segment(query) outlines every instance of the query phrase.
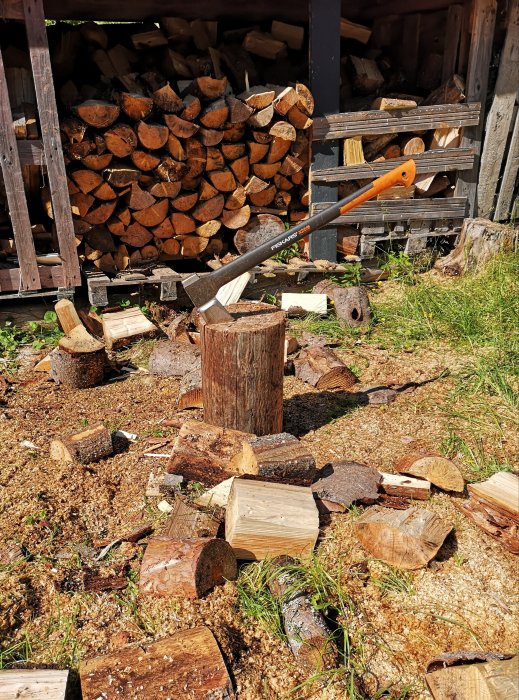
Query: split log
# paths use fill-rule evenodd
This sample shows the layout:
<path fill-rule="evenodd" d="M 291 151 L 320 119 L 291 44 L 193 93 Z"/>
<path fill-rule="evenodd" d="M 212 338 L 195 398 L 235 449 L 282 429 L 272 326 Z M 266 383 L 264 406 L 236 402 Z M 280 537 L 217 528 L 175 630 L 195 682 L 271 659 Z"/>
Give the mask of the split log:
<path fill-rule="evenodd" d="M 273 38 L 270 34 L 253 30 L 247 33 L 243 42 L 243 48 L 249 52 L 260 57 L 272 60 L 276 60 L 285 56 L 287 52 L 287 48 L 286 44 Z"/>
<path fill-rule="evenodd" d="M 144 120 L 151 114 L 154 104 L 152 99 L 141 94 L 129 93 L 124 92 L 120 94 L 121 107 L 124 113 L 134 121 Z"/>
<path fill-rule="evenodd" d="M 477 218 L 464 220 L 458 243 L 452 252 L 437 261 L 434 267 L 445 274 L 456 276 L 467 272 L 480 270 L 494 257 L 502 252 L 510 252 L 514 249 L 516 234 L 511 226 L 492 222 L 486 219 Z"/>
<path fill-rule="evenodd" d="M 140 643 L 100 656 L 82 660 L 80 667 L 81 688 L 83 700 L 96 700 L 113 696 L 115 687 L 121 697 L 131 698 L 136 696 L 137 689 L 144 688 L 149 697 L 164 697 L 177 698 L 186 697 L 186 687 L 194 700 L 206 700 L 211 697 L 233 700 L 234 696 L 232 684 L 217 642 L 210 630 L 205 627 L 197 627 L 177 633 L 173 636 L 150 643 Z"/>
<path fill-rule="evenodd" d="M 198 116 L 201 110 L 201 103 L 199 98 L 193 95 L 186 95 L 183 100 L 183 108 L 180 114 L 180 117 L 185 120 L 192 121 Z"/>
<path fill-rule="evenodd" d="M 100 186 L 103 182 L 103 178 L 98 173 L 91 170 L 78 170 L 71 173 L 72 178 L 82 193 L 87 194 Z"/>
<path fill-rule="evenodd" d="M 124 188 L 138 181 L 142 174 L 137 168 L 126 165 L 122 163 L 112 164 L 108 168 L 103 171 L 103 178 L 112 186 L 118 188 Z"/>
<path fill-rule="evenodd" d="M 188 372 L 196 368 L 201 366 L 201 353 L 199 349 L 193 345 L 188 345 L 184 343 L 177 343 L 169 341 L 161 341 L 155 346 L 150 356 L 148 365 L 150 373 L 157 376 L 181 377 Z"/>
<path fill-rule="evenodd" d="M 519 696 L 519 654 L 512 658 L 501 660 L 497 659 L 489 660 L 483 663 L 466 662 L 466 664 L 449 666 L 426 673 L 425 678 L 427 686 L 434 700 L 449 700 L 454 697 L 460 700 L 470 700 L 474 698 L 488 698 L 488 700 L 506 700 Z"/>
<path fill-rule="evenodd" d="M 279 482 L 296 485 L 310 485 L 314 477 L 316 467 L 314 458 L 305 445 L 292 435 L 285 433 L 274 435 L 268 435 L 244 441 L 241 453 L 234 458 L 231 463 L 231 469 L 239 474 L 254 475 L 262 480 Z"/>
<path fill-rule="evenodd" d="M 415 100 L 396 98 L 378 97 L 373 102 L 371 106 L 372 109 L 387 111 L 402 110 L 412 109 L 418 106 Z"/>
<path fill-rule="evenodd" d="M 197 125 L 174 114 L 164 114 L 163 117 L 167 126 L 172 133 L 179 138 L 190 138 L 196 134 L 200 127 Z"/>
<path fill-rule="evenodd" d="M 282 116 L 286 115 L 291 108 L 296 105 L 299 99 L 299 95 L 293 87 L 287 87 L 279 92 L 275 97 L 272 103 L 276 112 Z"/>
<path fill-rule="evenodd" d="M 195 481 L 200 482 L 208 486 L 212 486 L 234 475 L 231 470 L 231 461 L 242 449 L 243 442 L 253 436 L 247 433 L 230 429 L 226 429 L 198 421 L 186 421 L 180 430 L 174 444 L 171 460 L 168 465 L 168 472 L 182 475 L 186 481 Z"/>
<path fill-rule="evenodd" d="M 220 520 L 206 512 L 197 509 L 180 498 L 176 497 L 173 505 L 173 509 L 161 533 L 161 537 L 166 537 L 174 539 L 184 539 L 209 538 L 216 537 L 220 524 Z"/>
<path fill-rule="evenodd" d="M 365 163 L 365 160 L 362 145 L 362 136 L 356 136 L 344 140 L 343 145 L 343 156 L 344 164 L 348 166 Z"/>
<path fill-rule="evenodd" d="M 369 466 L 354 462 L 341 461 L 326 465 L 321 471 L 320 477 L 312 486 L 312 491 L 323 503 L 326 509 L 327 503 L 332 503 L 343 511 L 350 507 L 354 503 L 371 504 L 376 502 L 379 497 L 378 488 L 381 481 L 381 475 L 377 470 Z"/>
<path fill-rule="evenodd" d="M 297 565 L 295 560 L 287 556 L 275 557 L 271 564 L 275 572 L 269 579 L 268 585 L 271 592 L 279 601 L 284 628 L 290 648 L 299 666 L 309 673 L 316 673 L 336 666 L 338 662 L 338 652 L 330 630 L 327 626 L 321 613 L 313 607 L 303 588 L 298 582 Z"/>
<path fill-rule="evenodd" d="M 360 235 L 357 228 L 349 226 L 338 227 L 337 240 L 337 252 L 344 256 L 355 255 L 360 241 Z"/>
<path fill-rule="evenodd" d="M 209 538 L 177 539 L 166 536 L 156 536 L 150 540 L 142 560 L 139 584 L 140 595 L 171 596 L 193 599 L 199 598 L 218 585 L 222 585 L 227 580 L 234 580 L 237 576 L 236 558 L 232 548 L 223 540 Z"/>
<path fill-rule="evenodd" d="M 268 305 L 243 303 L 231 305 L 228 309 L 236 318 L 232 323 L 222 323 L 202 326 L 202 358 L 204 413 L 205 420 L 210 423 L 260 435 L 279 433 L 282 427 L 283 393 L 283 366 L 285 317 L 283 313 Z M 254 357 L 255 375 L 250 377 L 246 357 Z"/>
<path fill-rule="evenodd" d="M 383 134 L 377 137 L 364 145 L 364 154 L 367 161 L 369 162 L 376 157 L 379 152 L 392 141 L 396 138 L 395 134 L 389 133 L 391 134 Z"/>
<path fill-rule="evenodd" d="M 239 209 L 233 210 L 228 210 L 224 209 L 222 215 L 222 221 L 223 225 L 230 229 L 234 230 L 241 229 L 248 224 L 250 217 L 250 207 L 246 205 Z"/>
<path fill-rule="evenodd" d="M 297 378 L 308 383 L 318 389 L 329 390 L 334 390 L 338 389 L 347 390 L 351 389 L 358 380 L 351 370 L 342 362 L 332 350 L 317 346 L 310 346 L 302 350 L 298 357 L 294 360 L 295 374 Z"/>
<path fill-rule="evenodd" d="M 423 509 L 411 508 L 404 511 L 398 510 L 390 510 L 377 506 L 368 509 L 355 524 L 356 534 L 361 544 L 369 553 L 391 565 L 401 568 L 413 570 L 426 566 L 431 559 L 437 554 L 445 539 L 452 529 L 452 525 L 446 522 L 435 513 Z"/>
<path fill-rule="evenodd" d="M 95 154 L 90 154 L 86 156 L 81 159 L 81 164 L 90 169 L 97 171 L 103 170 L 109 166 L 113 158 L 113 154 L 107 153 L 99 155 Z"/>
<path fill-rule="evenodd" d="M 136 128 L 137 137 L 142 146 L 150 150 L 157 150 L 163 148 L 168 141 L 169 131 L 168 127 L 160 124 L 151 123 L 147 123 L 143 121 L 139 121 Z"/>
<path fill-rule="evenodd" d="M 431 489 L 431 483 L 424 479 L 418 479 L 397 474 L 381 473 L 382 480 L 380 484 L 380 488 L 389 495 L 394 496 L 410 498 L 418 500 L 428 500 Z"/>
<path fill-rule="evenodd" d="M 71 435 L 65 438 L 52 440 L 50 444 L 50 458 L 57 461 L 71 462 L 75 461 L 84 464 L 98 461 L 112 455 L 113 451 L 112 439 L 110 431 L 102 425 L 99 425 L 76 434 Z"/>
<path fill-rule="evenodd" d="M 275 20 L 273 19 L 271 27 L 271 34 L 273 38 L 285 43 L 290 48 L 294 50 L 300 50 L 303 48 L 304 36 L 304 28 L 302 27 Z"/>
<path fill-rule="evenodd" d="M 157 327 L 148 319 L 138 307 L 121 310 L 123 311 L 102 314 L 102 325 L 104 340 L 107 348 L 113 350 L 127 345 L 143 338 L 148 338 L 154 336 L 158 331 Z"/>
<path fill-rule="evenodd" d="M 136 221 L 127 227 L 124 233 L 120 238 L 121 242 L 128 245 L 139 248 L 149 243 L 153 237 L 149 230 Z"/>
<path fill-rule="evenodd" d="M 100 129 L 104 129 L 112 125 L 118 119 L 120 112 L 120 108 L 114 104 L 97 100 L 87 100 L 75 108 L 77 115 L 88 125 Z"/>
<path fill-rule="evenodd" d="M 455 74 L 444 84 L 430 93 L 422 103 L 422 106 L 430 105 L 453 104 L 459 103 L 465 101 L 465 83 L 462 77 Z"/>
<path fill-rule="evenodd" d="M 73 303 L 67 299 L 61 299 L 55 304 L 54 309 L 61 327 L 64 333 L 67 334 L 75 328 L 83 325 Z"/>
<path fill-rule="evenodd" d="M 142 190 L 138 183 L 132 183 L 129 196 L 128 197 L 128 205 L 131 210 L 140 210 L 145 209 L 155 204 L 156 200 L 149 192 Z"/>
<path fill-rule="evenodd" d="M 351 327 L 357 327 L 361 325 L 369 323 L 371 318 L 371 311 L 368 294 L 364 287 L 341 287 L 333 282 L 325 279 L 318 283 L 313 289 L 313 293 L 324 293 L 333 302 L 337 317 L 342 320 Z"/>
<path fill-rule="evenodd" d="M 417 477 L 426 479 L 439 488 L 448 491 L 463 492 L 465 484 L 463 477 L 460 471 L 452 461 L 443 457 L 436 455 L 426 455 L 418 453 L 412 453 L 402 458 L 395 466 L 396 470 L 401 473 L 406 473 Z"/>
<path fill-rule="evenodd" d="M 239 253 L 243 254 L 255 248 L 281 233 L 283 233 L 285 229 L 283 221 L 277 216 L 270 214 L 258 214 L 250 220 L 246 227 L 238 231 L 234 237 L 234 243 Z"/>
<path fill-rule="evenodd" d="M 167 113 L 171 113 L 182 112 L 185 108 L 184 102 L 181 99 L 172 88 L 170 84 L 166 82 L 166 84 L 152 92 L 152 97 L 154 105 L 161 111 Z"/>
<path fill-rule="evenodd" d="M 114 155 L 119 158 L 123 158 L 129 156 L 138 145 L 138 141 L 137 136 L 131 127 L 125 124 L 119 124 L 112 127 L 108 130 L 104 132 L 104 138 L 107 149 Z"/>
<path fill-rule="evenodd" d="M 425 145 L 423 139 L 417 136 L 410 136 L 403 139 L 401 143 L 402 154 L 407 156 L 419 153 L 423 153 L 425 150 Z"/>
<path fill-rule="evenodd" d="M 353 74 L 353 82 L 360 94 L 371 94 L 380 88 L 384 83 L 384 79 L 375 61 L 371 59 L 349 56 Z"/>
<path fill-rule="evenodd" d="M 225 516 L 225 538 L 233 548 L 238 559 L 255 560 L 283 554 L 297 556 L 308 554 L 314 549 L 319 530 L 319 520 L 318 513 L 310 488 L 242 479 L 234 479 L 231 489 Z"/>

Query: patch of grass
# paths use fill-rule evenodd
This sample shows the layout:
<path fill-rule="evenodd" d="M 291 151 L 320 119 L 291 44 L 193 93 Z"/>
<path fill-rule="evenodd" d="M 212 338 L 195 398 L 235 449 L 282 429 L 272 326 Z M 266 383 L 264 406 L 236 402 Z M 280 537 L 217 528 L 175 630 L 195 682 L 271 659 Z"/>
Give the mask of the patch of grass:
<path fill-rule="evenodd" d="M 242 568 L 237 582 L 238 602 L 240 608 L 245 617 L 257 621 L 262 627 L 275 636 L 286 640 L 283 628 L 280 609 L 278 603 L 268 588 L 268 582 L 273 574 L 273 567 L 269 559 L 247 565 Z"/>
<path fill-rule="evenodd" d="M 486 454 L 481 439 L 475 437 L 473 446 L 469 445 L 466 440 L 453 431 L 449 431 L 447 438 L 441 443 L 440 450 L 444 455 L 450 458 L 456 457 L 462 458 L 468 472 L 466 476 L 469 482 L 474 482 L 484 480 L 496 473 L 502 471 L 513 471 L 512 465 L 506 462 L 502 462 L 494 456 Z"/>
<path fill-rule="evenodd" d="M 415 592 L 414 581 L 414 576 L 410 572 L 402 570 L 392 566 L 384 565 L 384 569 L 380 574 L 371 576 L 372 583 L 385 595 L 391 592 L 401 593 L 412 596 Z"/>
<path fill-rule="evenodd" d="M 63 334 L 57 323 L 57 319 L 56 314 L 52 311 L 47 311 L 42 321 L 32 321 L 20 326 L 15 325 L 12 321 L 7 320 L 0 328 L 0 358 L 7 369 L 11 371 L 16 369 L 16 356 L 21 346 L 30 345 L 38 350 L 47 347 L 55 347 Z"/>
<path fill-rule="evenodd" d="M 315 314 L 309 314 L 302 318 L 295 318 L 290 320 L 290 329 L 296 336 L 300 336 L 305 331 L 324 337 L 334 342 L 343 342 L 347 339 L 355 340 L 361 335 L 361 331 L 356 328 L 350 328 L 334 315 L 323 318 Z"/>
<path fill-rule="evenodd" d="M 16 668 L 17 665 L 26 663 L 30 661 L 33 653 L 32 644 L 27 632 L 24 632 L 22 638 L 16 641 L 9 641 L 5 644 L 0 644 L 0 670 Z"/>
<path fill-rule="evenodd" d="M 339 286 L 343 287 L 358 286 L 361 282 L 361 270 L 362 266 L 361 263 L 343 263 L 342 265 L 346 271 L 339 275 L 332 275 L 329 279 Z"/>

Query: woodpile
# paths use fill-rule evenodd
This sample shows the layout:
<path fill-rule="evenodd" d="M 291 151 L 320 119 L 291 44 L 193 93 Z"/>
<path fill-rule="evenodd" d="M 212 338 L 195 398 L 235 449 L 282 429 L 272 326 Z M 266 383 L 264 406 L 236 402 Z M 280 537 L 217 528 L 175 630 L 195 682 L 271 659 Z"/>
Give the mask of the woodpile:
<path fill-rule="evenodd" d="M 124 38 L 115 26 L 86 23 L 63 35 L 61 30 L 55 30 L 57 44 L 67 36 L 76 34 L 87 59 L 77 72 L 64 70 L 60 75 L 58 94 L 62 104 L 61 132 L 68 177 L 68 186 L 80 256 L 107 274 L 159 260 L 210 257 L 238 248 L 264 225 L 258 215 L 268 214 L 266 225 L 283 227 L 284 219 L 300 220 L 307 212 L 307 174 L 309 159 L 309 129 L 312 123 L 313 99 L 307 87 L 297 80 L 297 70 L 290 84 L 273 84 L 272 62 L 302 48 L 302 28 L 273 21 L 272 34 L 252 30 L 233 35 L 200 20 L 190 23 L 163 17 L 159 27 L 143 33 L 127 26 Z M 52 206 L 46 198 L 47 213 L 52 217 Z M 179 22 L 184 28 L 179 35 Z"/>

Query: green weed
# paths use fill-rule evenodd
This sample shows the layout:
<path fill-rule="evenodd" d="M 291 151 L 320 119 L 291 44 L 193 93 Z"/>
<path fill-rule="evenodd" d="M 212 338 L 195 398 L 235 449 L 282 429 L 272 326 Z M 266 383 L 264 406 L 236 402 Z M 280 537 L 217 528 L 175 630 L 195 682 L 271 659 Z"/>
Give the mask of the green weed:
<path fill-rule="evenodd" d="M 408 284 L 415 284 L 415 266 L 413 260 L 405 252 L 401 251 L 398 252 L 388 251 L 386 260 L 381 264 L 381 269 L 387 272 L 390 279 L 399 281 Z"/>
<path fill-rule="evenodd" d="M 414 578 L 410 572 L 401 570 L 395 567 L 385 565 L 385 569 L 378 575 L 371 576 L 372 583 L 385 595 L 391 592 L 402 593 L 408 595 L 412 595 L 415 593 Z"/>
<path fill-rule="evenodd" d="M 474 442 L 473 446 L 469 445 L 467 441 L 453 431 L 449 431 L 447 438 L 440 445 L 440 451 L 446 456 L 450 458 L 455 457 L 461 457 L 468 472 L 467 479 L 470 482 L 480 481 L 488 478 L 494 474 L 501 471 L 513 471 L 512 465 L 502 462 L 495 457 L 487 454 L 484 449 L 483 444 L 480 438 L 474 436 Z"/>
<path fill-rule="evenodd" d="M 36 349 L 41 349 L 45 347 L 55 347 L 63 334 L 57 323 L 57 319 L 56 314 L 52 311 L 47 311 L 42 321 L 32 321 L 20 326 L 15 325 L 12 321 L 6 321 L 0 328 L 0 358 L 9 371 L 16 369 L 16 356 L 21 346 L 30 345 Z"/>
<path fill-rule="evenodd" d="M 343 263 L 342 265 L 346 271 L 338 275 L 332 275 L 329 279 L 339 286 L 343 287 L 358 286 L 361 282 L 361 263 Z"/>
<path fill-rule="evenodd" d="M 271 261 L 272 260 L 282 263 L 288 262 L 291 258 L 295 257 L 299 257 L 300 250 L 297 241 L 286 248 L 278 252 L 278 253 L 271 257 Z"/>
<path fill-rule="evenodd" d="M 3 670 L 16 667 L 17 665 L 29 662 L 32 656 L 32 643 L 26 631 L 23 635 L 20 640 L 12 642 L 8 642 L 4 645 L 0 644 L 0 670 Z"/>

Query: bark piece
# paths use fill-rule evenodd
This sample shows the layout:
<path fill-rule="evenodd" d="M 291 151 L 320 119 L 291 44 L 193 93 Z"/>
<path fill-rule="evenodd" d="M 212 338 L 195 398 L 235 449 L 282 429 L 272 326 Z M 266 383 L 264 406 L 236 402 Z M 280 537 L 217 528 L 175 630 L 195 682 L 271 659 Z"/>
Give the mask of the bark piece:
<path fill-rule="evenodd" d="M 313 673 L 335 667 L 339 661 L 337 648 L 333 640 L 331 632 L 327 626 L 321 613 L 313 607 L 302 586 L 298 584 L 298 577 L 295 570 L 296 561 L 290 557 L 283 556 L 275 558 L 272 562 L 275 571 L 270 578 L 268 584 L 271 593 L 279 600 L 284 628 L 290 648 L 298 664 L 308 673 Z"/>
<path fill-rule="evenodd" d="M 320 477 L 311 487 L 313 492 L 319 499 L 337 504 L 344 510 L 357 502 L 368 504 L 375 503 L 379 497 L 378 488 L 382 478 L 379 472 L 372 467 L 355 462 L 340 461 L 329 464 L 322 469 Z"/>
<path fill-rule="evenodd" d="M 218 519 L 203 511 L 198 510 L 181 499 L 177 497 L 174 502 L 173 509 L 163 529 L 160 533 L 162 537 L 168 537 L 174 539 L 182 539 L 209 538 L 216 537 L 220 523 Z"/>
<path fill-rule="evenodd" d="M 369 323 L 371 318 L 371 311 L 368 294 L 364 287 L 342 287 L 326 279 L 318 283 L 313 289 L 313 293 L 324 293 L 334 304 L 335 311 L 337 316 L 351 327 L 357 327 L 361 325 Z"/>
<path fill-rule="evenodd" d="M 413 570 L 426 566 L 431 559 L 437 554 L 445 539 L 452 529 L 451 525 L 434 513 L 424 509 L 410 508 L 404 511 L 396 510 L 390 510 L 377 506 L 368 509 L 355 524 L 356 534 L 363 547 L 374 556 L 389 564 L 400 568 Z"/>
<path fill-rule="evenodd" d="M 184 375 L 180 383 L 178 405 L 180 411 L 188 408 L 203 408 L 202 383 L 201 368 L 195 368 Z"/>
<path fill-rule="evenodd" d="M 439 488 L 448 491 L 463 492 L 465 484 L 463 477 L 460 471 L 453 462 L 443 457 L 435 455 L 426 455 L 418 453 L 412 453 L 402 458 L 395 467 L 398 472 L 410 474 L 417 477 L 426 479 Z"/>
<path fill-rule="evenodd" d="M 111 699 L 115 694 L 127 698 L 137 697 L 137 689 L 144 688 L 149 697 L 179 698 L 186 697 L 186 688 L 189 688 L 190 700 L 206 700 L 219 698 L 227 700 L 234 698 L 231 681 L 217 643 L 211 631 L 205 627 L 195 627 L 156 642 L 129 646 L 98 657 L 82 660 L 80 667 L 80 675 L 83 700 Z"/>
<path fill-rule="evenodd" d="M 296 485 L 310 485 L 314 477 L 316 468 L 314 457 L 304 445 L 295 437 L 287 433 L 283 433 L 275 435 L 266 435 L 243 442 L 242 451 L 232 460 L 231 465 L 232 470 L 240 474 L 247 474 L 256 476 L 265 481 L 273 481 Z"/>
<path fill-rule="evenodd" d="M 284 554 L 298 556 L 311 553 L 318 537 L 319 523 L 318 513 L 310 488 L 242 479 L 235 479 L 232 485 L 225 516 L 225 538 L 233 548 L 238 559 L 253 560 Z"/>
<path fill-rule="evenodd" d="M 430 672 L 425 675 L 425 680 L 434 700 L 449 700 L 454 697 L 458 700 L 471 700 L 478 698 L 485 700 L 510 700 L 519 695 L 519 655 L 507 660 L 490 660 L 484 663 L 471 663 L 464 665 L 453 666 Z"/>
<path fill-rule="evenodd" d="M 318 389 L 330 390 L 337 389 L 348 390 L 358 381 L 355 376 L 337 356 L 332 350 L 316 346 L 303 348 L 298 358 L 294 359 L 295 371 L 296 377 L 308 383 Z"/>
<path fill-rule="evenodd" d="M 379 486 L 387 495 L 405 497 L 420 500 L 428 500 L 431 488 L 431 483 L 427 480 L 386 473 L 381 473 L 382 480 Z"/>
<path fill-rule="evenodd" d="M 51 441 L 50 448 L 50 458 L 57 461 L 73 462 L 75 461 L 85 464 L 98 461 L 107 457 L 113 454 L 113 450 L 112 439 L 110 431 L 102 425 L 99 425 L 76 434 L 71 435 L 60 440 L 56 439 Z"/>
<path fill-rule="evenodd" d="M 143 314 L 140 308 L 135 307 L 122 310 L 122 311 L 103 314 L 102 319 L 103 335 L 107 349 L 115 349 L 126 346 L 132 342 L 155 335 L 159 329 Z"/>
<path fill-rule="evenodd" d="M 171 459 L 168 465 L 168 472 L 182 475 L 186 481 L 198 481 L 208 486 L 212 486 L 234 475 L 231 471 L 231 460 L 242 450 L 242 442 L 254 436 L 247 433 L 230 429 L 221 428 L 199 421 L 186 421 L 180 430 L 175 442 Z"/>
<path fill-rule="evenodd" d="M 199 366 L 201 362 L 201 355 L 200 350 L 193 345 L 188 345 L 184 343 L 176 343 L 168 340 L 158 343 L 154 348 L 149 359 L 149 371 L 156 376 L 161 376 L 182 377 L 186 373 Z"/>

